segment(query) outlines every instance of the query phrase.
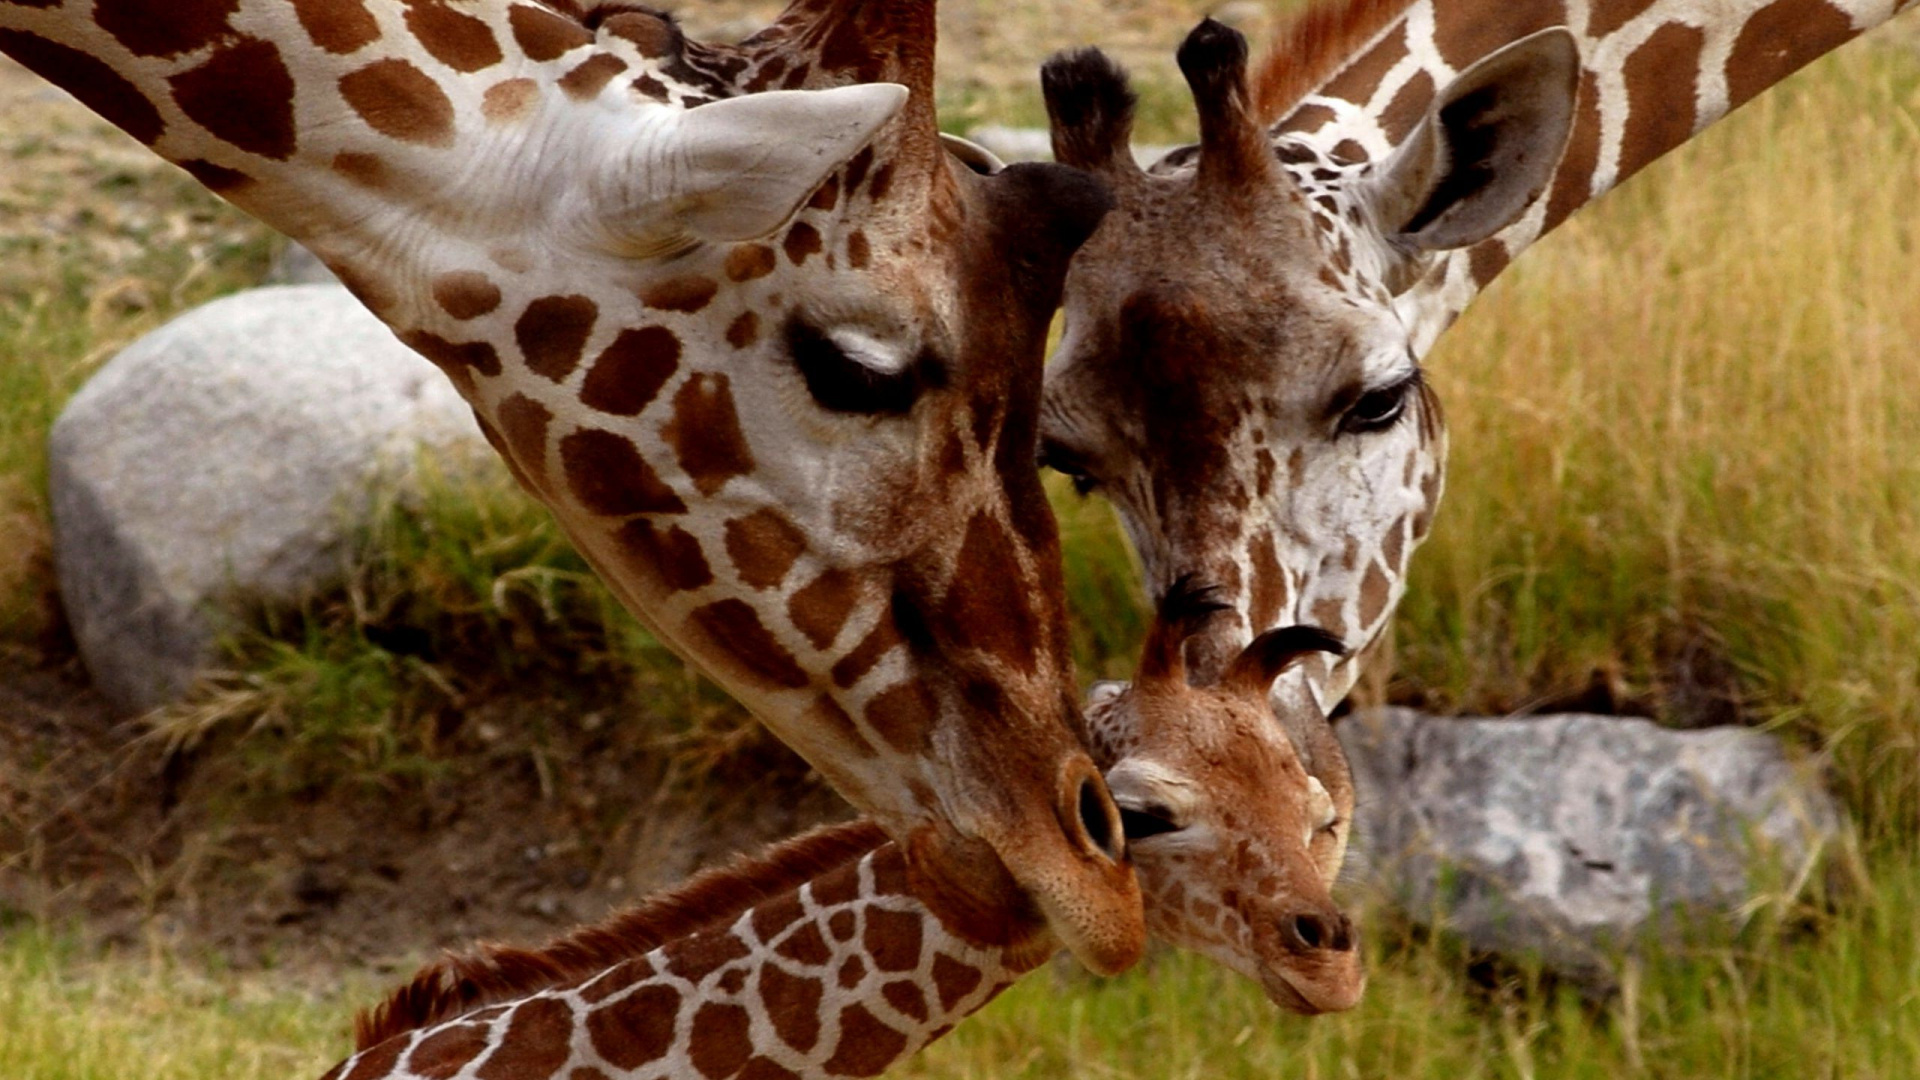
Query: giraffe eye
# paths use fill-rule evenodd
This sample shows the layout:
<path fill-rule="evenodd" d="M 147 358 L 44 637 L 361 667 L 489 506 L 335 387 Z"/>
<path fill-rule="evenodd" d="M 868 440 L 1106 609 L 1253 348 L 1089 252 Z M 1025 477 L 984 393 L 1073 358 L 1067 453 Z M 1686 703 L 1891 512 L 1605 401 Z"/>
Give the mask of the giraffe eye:
<path fill-rule="evenodd" d="M 1119 809 L 1124 833 L 1127 840 L 1132 842 L 1167 833 L 1179 831 L 1184 827 L 1177 822 L 1171 809 L 1161 804 L 1150 804 L 1144 807 L 1138 808 L 1120 805 Z"/>
<path fill-rule="evenodd" d="M 827 332 L 796 316 L 788 321 L 785 335 L 789 353 L 816 404 L 827 411 L 866 415 L 905 415 L 924 391 L 946 385 L 946 365 L 928 348 L 911 355 L 900 353 L 872 335 L 845 327 Z"/>
<path fill-rule="evenodd" d="M 1341 418 L 1339 427 L 1342 433 L 1368 433 L 1386 429 L 1401 418 L 1421 378 L 1417 370 L 1411 375 L 1385 387 L 1363 393 Z"/>
<path fill-rule="evenodd" d="M 1100 486 L 1098 479 L 1091 474 L 1081 454 L 1051 439 L 1042 439 L 1038 462 L 1041 467 L 1051 469 L 1067 477 L 1077 494 L 1084 496 Z"/>

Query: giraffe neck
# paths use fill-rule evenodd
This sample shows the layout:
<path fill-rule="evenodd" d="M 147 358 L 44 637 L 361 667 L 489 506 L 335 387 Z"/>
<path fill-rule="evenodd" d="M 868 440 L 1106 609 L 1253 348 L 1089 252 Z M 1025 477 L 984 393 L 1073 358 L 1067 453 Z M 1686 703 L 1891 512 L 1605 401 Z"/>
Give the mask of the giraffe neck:
<path fill-rule="evenodd" d="M 1521 4 L 1479 0 L 1420 0 L 1395 13 L 1388 4 L 1352 0 L 1348 14 L 1365 42 L 1274 126 L 1277 144 L 1313 151 L 1312 168 L 1343 170 L 1386 159 L 1454 75 L 1496 50 L 1544 28 L 1565 25 L 1575 34 L 1584 67 L 1569 144 L 1545 197 L 1504 231 L 1474 246 L 1440 255 L 1395 305 L 1413 333 L 1414 348 L 1423 354 L 1487 284 L 1528 246 L 1573 214 L 1770 86 L 1913 4 L 1914 0 L 1535 0 Z M 1283 66 L 1279 46 L 1268 67 Z M 1366 35 L 1366 22 L 1385 28 Z"/>
<path fill-rule="evenodd" d="M 915 898 L 902 852 L 869 823 L 857 822 L 790 841 L 759 862 L 706 875 L 661 901 L 536 954 L 503 949 L 425 971 L 362 1025 L 360 1052 L 328 1073 L 325 1080 L 399 1080 L 414 1077 L 480 1077 L 489 1080 L 735 1076 L 762 1079 L 877 1075 L 942 1035 L 1041 962 L 1055 946 L 1043 930 L 1015 947 L 979 948 L 952 934 Z M 754 877 L 747 890 L 722 900 L 743 873 Z M 683 918 L 653 919 L 663 907 L 678 910 Z M 648 935 L 675 934 L 655 945 Z"/>

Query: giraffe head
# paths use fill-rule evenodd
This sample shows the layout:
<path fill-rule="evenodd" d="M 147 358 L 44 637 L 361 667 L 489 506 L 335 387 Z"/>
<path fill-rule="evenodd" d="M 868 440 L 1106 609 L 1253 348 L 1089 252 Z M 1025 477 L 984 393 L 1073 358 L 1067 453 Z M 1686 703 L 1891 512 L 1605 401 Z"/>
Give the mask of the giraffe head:
<path fill-rule="evenodd" d="M 1533 203 L 1551 175 L 1569 126 L 1578 58 L 1565 31 L 1546 30 L 1480 62 L 1440 93 L 1388 161 L 1351 160 L 1268 136 L 1248 84 L 1246 43 L 1238 33 L 1208 20 L 1190 34 L 1177 56 L 1198 108 L 1201 140 L 1142 172 L 1128 150 L 1134 98 L 1119 67 L 1091 49 L 1055 57 L 1042 71 L 1057 158 L 1092 170 L 1112 184 L 1117 205 L 1075 259 L 1065 291 L 1066 331 L 1048 377 L 1042 416 L 1042 462 L 1106 493 L 1119 511 L 1155 592 L 1189 573 L 1220 584 L 1236 611 L 1202 632 L 1189 650 L 1202 675 L 1220 670 L 1254 631 L 1287 623 L 1314 622 L 1357 650 L 1382 629 L 1401 592 L 1406 558 L 1427 533 L 1441 489 L 1445 439 L 1437 400 L 1422 380 L 1416 336 L 1395 303 L 1437 252 L 1468 245 L 1506 225 Z M 1302 666 L 1324 705 L 1345 694 L 1353 665 L 1315 658 Z"/>
<path fill-rule="evenodd" d="M 588 213 L 526 245 L 524 270 L 488 270 L 503 294 L 524 280 L 540 287 L 471 317 L 471 277 L 438 275 L 458 311 L 425 311 L 423 333 L 454 341 L 493 333 L 535 370 L 529 375 L 504 358 L 499 376 L 453 365 L 504 453 L 641 622 L 703 668 L 900 840 L 935 909 L 963 933 L 992 941 L 1013 921 L 1044 922 L 1097 970 L 1125 968 L 1145 945 L 1139 898 L 1110 796 L 1084 749 L 1066 629 L 1057 532 L 1033 466 L 1043 341 L 1070 257 L 1109 205 L 1104 188 L 1081 171 L 1050 165 L 977 172 L 944 149 L 932 110 L 932 3 L 808 2 L 739 47 L 699 48 L 662 16 L 620 9 L 596 18 L 573 71 L 610 56 L 626 65 L 592 101 L 613 114 L 671 108 L 673 143 L 615 142 L 615 169 L 543 188 L 524 208 L 533 219 Z M 689 153 L 697 164 L 670 178 L 679 195 L 662 202 L 660 175 Z"/>
<path fill-rule="evenodd" d="M 1261 633 L 1205 685 L 1189 684 L 1184 645 L 1229 606 L 1185 577 L 1162 600 L 1133 683 L 1097 685 L 1087 713 L 1094 743 L 1116 797 L 1145 894 L 1148 926 L 1155 938 L 1202 953 L 1262 984 L 1272 1001 L 1295 1012 L 1316 1013 L 1353 1007 L 1365 986 L 1356 929 L 1329 894 L 1344 858 L 1355 799 L 1350 770 L 1329 723 L 1310 705 L 1294 727 L 1303 733 L 1297 746 L 1275 718 L 1268 693 L 1279 674 L 1312 655 L 1343 652 L 1337 640 L 1312 626 L 1292 626 Z"/>

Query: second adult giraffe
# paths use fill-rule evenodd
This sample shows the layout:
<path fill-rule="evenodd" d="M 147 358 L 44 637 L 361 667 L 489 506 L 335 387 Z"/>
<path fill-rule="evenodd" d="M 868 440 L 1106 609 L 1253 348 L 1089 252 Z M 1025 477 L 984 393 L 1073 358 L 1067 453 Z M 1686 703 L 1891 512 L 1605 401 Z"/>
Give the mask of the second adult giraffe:
<path fill-rule="evenodd" d="M 1064 166 L 977 175 L 945 153 L 934 121 L 932 0 L 803 0 L 741 49 L 701 50 L 653 13 L 504 0 L 8 0 L 0 3 L 0 47 L 229 200 L 315 250 L 402 340 L 441 366 L 471 404 L 492 442 L 638 620 L 708 673 L 904 844 L 910 868 L 984 939 L 999 925 L 985 914 L 1031 899 L 1090 966 L 1112 972 L 1139 956 L 1145 930 L 1113 803 L 1082 745 L 1055 527 L 1032 467 L 1043 342 L 1068 257 L 1108 205 L 1099 184 Z"/>
<path fill-rule="evenodd" d="M 1428 532 L 1443 483 L 1446 440 L 1438 401 L 1421 379 L 1420 359 L 1480 290 L 1543 233 L 1768 86 L 1907 6 L 1913 0 L 1347 0 L 1313 9 L 1281 36 L 1251 79 L 1244 39 L 1211 21 L 1192 32 L 1178 55 L 1200 111 L 1201 140 L 1142 172 L 1127 153 L 1133 101 L 1123 73 L 1095 51 L 1056 57 L 1044 73 L 1058 159 L 1094 169 L 1114 184 L 1117 207 L 1075 259 L 1066 290 L 1066 334 L 1048 374 L 1042 421 L 1043 461 L 1109 494 L 1141 556 L 1150 591 L 1192 572 L 1225 584 L 1239 614 L 1194 653 L 1202 668 L 1215 666 L 1249 635 L 1269 626 L 1308 620 L 1338 633 L 1352 649 L 1342 661 L 1305 665 L 1305 687 L 1328 708 L 1351 688 L 1363 648 L 1384 630 L 1404 587 L 1407 558 Z"/>

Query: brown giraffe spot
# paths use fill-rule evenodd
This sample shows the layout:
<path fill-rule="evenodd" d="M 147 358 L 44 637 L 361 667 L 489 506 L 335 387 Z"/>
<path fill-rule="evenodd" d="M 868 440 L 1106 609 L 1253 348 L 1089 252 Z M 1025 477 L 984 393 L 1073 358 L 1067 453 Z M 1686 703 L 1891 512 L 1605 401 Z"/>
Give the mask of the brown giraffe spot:
<path fill-rule="evenodd" d="M 380 35 L 378 22 L 365 6 L 364 0 L 293 0 L 293 7 L 301 25 L 314 44 L 325 51 L 339 55 L 348 54 L 378 39 Z"/>
<path fill-rule="evenodd" d="M 341 152 L 335 156 L 331 163 L 332 169 L 352 182 L 366 188 L 377 190 L 385 188 L 391 179 L 385 160 L 376 155 L 354 152 Z"/>
<path fill-rule="evenodd" d="M 720 992 L 730 995 L 736 995 L 745 987 L 748 977 L 746 970 L 742 968 L 732 968 L 723 973 L 715 985 Z"/>
<path fill-rule="evenodd" d="M 873 148 L 870 144 L 848 161 L 845 172 L 845 190 L 849 196 L 859 189 L 872 165 L 876 154 Z"/>
<path fill-rule="evenodd" d="M 677 591 L 689 591 L 703 587 L 714 581 L 711 569 L 696 538 L 676 525 L 659 530 L 650 519 L 638 518 L 625 524 L 616 535 L 616 541 L 631 558 L 653 567 L 667 589 Z"/>
<path fill-rule="evenodd" d="M 497 354 L 490 343 L 483 341 L 457 343 L 426 331 L 413 331 L 401 336 L 402 342 L 434 363 L 466 391 L 471 391 L 473 372 L 488 377 L 498 376 L 501 369 Z"/>
<path fill-rule="evenodd" d="M 120 0 L 91 5 L 93 21 L 137 57 L 173 57 L 203 48 L 232 33 L 229 18 L 239 9 L 239 0 Z"/>
<path fill-rule="evenodd" d="M 1248 553 L 1251 581 L 1251 592 L 1248 615 L 1253 629 L 1257 632 L 1277 624 L 1288 596 L 1286 575 L 1275 553 L 1275 539 L 1271 531 L 1263 531 L 1250 539 Z"/>
<path fill-rule="evenodd" d="M 293 110 L 294 82 L 274 43 L 245 37 L 236 42 L 216 48 L 203 64 L 168 78 L 173 98 L 184 113 L 211 135 L 245 151 L 276 160 L 290 159 L 296 148 Z"/>
<path fill-rule="evenodd" d="M 1432 75 L 1422 70 L 1409 79 L 1382 112 L 1380 118 L 1381 129 L 1391 145 L 1399 146 L 1424 115 L 1435 95 L 1436 89 Z"/>
<path fill-rule="evenodd" d="M 153 143 L 164 131 L 165 123 L 155 106 L 136 86 L 97 58 L 31 33 L 0 28 L 0 51 L 54 84 L 68 89 L 80 102 L 145 145 Z"/>
<path fill-rule="evenodd" d="M 482 20 L 452 9 L 442 0 L 405 0 L 407 7 L 405 22 L 409 31 L 433 57 L 456 71 L 472 73 L 501 63 L 503 55 L 490 27 Z"/>
<path fill-rule="evenodd" d="M 1301 107 L 1295 110 L 1285 118 L 1285 130 L 1297 132 L 1317 130 L 1335 119 L 1335 114 L 1332 109 L 1324 105 L 1314 104 Z M 1377 84 L 1379 75 L 1375 74 L 1374 83 L 1368 86 L 1365 92 L 1370 95 L 1372 86 Z M 1361 62 L 1366 62 L 1369 58 L 1363 57 Z"/>
<path fill-rule="evenodd" d="M 747 92 L 757 92 L 771 87 L 778 78 L 787 71 L 787 61 L 785 57 L 775 55 L 767 59 L 746 84 Z"/>
<path fill-rule="evenodd" d="M 591 512 L 611 516 L 686 512 L 686 505 L 654 472 L 628 438 L 610 431 L 588 428 L 567 435 L 560 443 L 560 458 L 568 484 L 580 504 Z"/>
<path fill-rule="evenodd" d="M 825 212 L 833 210 L 838 201 L 840 180 L 837 175 L 830 175 L 815 191 L 806 204 L 807 208 Z"/>
<path fill-rule="evenodd" d="M 530 303 L 515 324 L 514 333 L 527 365 L 531 370 L 556 382 L 563 382 L 579 364 L 582 351 L 598 317 L 598 307 L 590 298 L 577 295 L 543 297 Z"/>
<path fill-rule="evenodd" d="M 930 1016 L 924 992 L 914 983 L 906 980 L 896 980 L 886 983 L 882 988 L 882 996 L 893 1008 L 917 1022 L 924 1023 Z"/>
<path fill-rule="evenodd" d="M 983 978 L 978 969 L 952 958 L 944 953 L 937 953 L 932 964 L 932 976 L 943 1012 L 951 1013 L 964 999 L 978 988 Z"/>
<path fill-rule="evenodd" d="M 1350 535 L 1344 539 L 1340 565 L 1348 571 L 1357 570 L 1359 563 L 1360 545 L 1357 537 Z"/>
<path fill-rule="evenodd" d="M 507 398 L 497 409 L 498 424 L 510 451 L 510 457 L 526 475 L 533 490 L 543 492 L 547 485 L 547 442 L 552 413 L 542 404 L 524 395 L 516 393 Z"/>
<path fill-rule="evenodd" d="M 1726 63 L 1729 108 L 1737 107 L 1810 61 L 1834 49 L 1857 34 L 1849 15 L 1823 0 L 1778 0 L 1755 13 L 1740 31 Z"/>
<path fill-rule="evenodd" d="M 725 259 L 724 272 L 729 280 L 738 283 L 757 279 L 771 273 L 777 266 L 776 256 L 768 245 L 756 243 L 747 243 L 734 246 Z"/>
<path fill-rule="evenodd" d="M 607 53 L 597 53 L 575 67 L 559 80 L 559 85 L 570 96 L 578 100 L 588 100 L 598 95 L 608 82 L 626 70 L 627 64 L 617 57 Z"/>
<path fill-rule="evenodd" d="M 986 511 L 977 512 L 968 523 L 943 608 L 943 618 L 951 631 L 955 647 L 978 649 L 998 657 L 1018 671 L 1030 673 L 1036 669 L 1039 634 L 1023 574 L 1012 539 L 1006 529 Z"/>
<path fill-rule="evenodd" d="M 404 1036 L 396 1036 L 367 1051 L 342 1080 L 374 1080 L 391 1074 L 409 1040 Z"/>
<path fill-rule="evenodd" d="M 919 965 L 922 946 L 922 920 L 918 915 L 875 908 L 868 912 L 863 937 L 868 954 L 879 971 L 893 973 L 915 970 Z"/>
<path fill-rule="evenodd" d="M 736 349 L 743 349 L 756 342 L 759 332 L 758 318 L 753 311 L 745 311 L 735 318 L 726 331 L 726 339 L 730 345 Z"/>
<path fill-rule="evenodd" d="M 1585 32 L 1590 37 L 1598 38 L 1610 35 L 1652 6 L 1657 0 L 1594 0 L 1591 6 Z"/>
<path fill-rule="evenodd" d="M 828 922 L 828 932 L 835 942 L 845 943 L 852 940 L 857 924 L 856 918 L 851 911 L 841 910 L 833 913 Z M 857 891 L 858 885 L 857 880 L 849 880 L 845 887 L 846 895 L 837 902 L 851 901 L 858 895 Z M 822 897 L 821 903 L 829 902 Z"/>
<path fill-rule="evenodd" d="M 807 222 L 795 222 L 788 232 L 783 242 L 783 248 L 789 260 L 797 266 L 803 264 L 808 257 L 821 251 L 823 247 L 822 239 L 817 229 Z"/>
<path fill-rule="evenodd" d="M 1382 544 L 1382 559 L 1391 572 L 1399 572 L 1404 566 L 1403 559 L 1406 528 L 1409 519 L 1407 515 L 1402 515 L 1387 531 Z"/>
<path fill-rule="evenodd" d="M 667 946 L 667 971 L 696 984 L 724 966 L 747 957 L 752 950 L 729 930 L 720 929 L 699 933 L 672 943 Z"/>
<path fill-rule="evenodd" d="M 785 578 L 793 563 L 806 549 L 806 535 L 778 510 L 771 507 L 764 507 L 749 515 L 729 521 L 725 527 L 725 541 L 728 554 L 744 584 L 755 589 L 765 589 L 777 585 Z"/>
<path fill-rule="evenodd" d="M 1354 139 L 1344 139 L 1332 148 L 1330 155 L 1334 161 L 1342 165 L 1356 165 L 1369 161 L 1369 154 L 1365 147 Z"/>
<path fill-rule="evenodd" d="M 406 1069 L 426 1080 L 448 1080 L 478 1056 L 488 1045 L 488 1026 L 468 1023 L 443 1028 L 420 1041 L 408 1056 Z"/>
<path fill-rule="evenodd" d="M 629 996 L 590 1012 L 585 1025 L 593 1048 L 606 1062 L 618 1069 L 633 1071 L 664 1056 L 673 1044 L 677 1014 L 682 1002 L 682 995 L 670 986 L 654 985 L 644 987 Z"/>
<path fill-rule="evenodd" d="M 857 986 L 866 976 L 866 966 L 864 960 L 857 955 L 848 957 L 841 965 L 836 976 L 839 986 L 844 989 L 851 989 Z"/>
<path fill-rule="evenodd" d="M 820 1010 L 824 989 L 818 978 L 791 975 L 775 964 L 766 964 L 759 969 L 757 992 L 777 1035 L 784 1042 L 795 1050 L 805 1054 L 818 1043 L 821 1023 Z"/>
<path fill-rule="evenodd" d="M 216 193 L 229 194 L 253 182 L 253 178 L 239 170 L 229 168 L 201 159 L 178 161 L 178 165 L 200 183 Z"/>
<path fill-rule="evenodd" d="M 846 239 L 846 255 L 848 264 L 852 269 L 859 270 L 865 269 L 869 265 L 871 257 L 869 242 L 862 230 L 853 229 Z"/>
<path fill-rule="evenodd" d="M 514 1008 L 506 1033 L 501 1037 L 499 1046 L 474 1073 L 476 1080 L 518 1080 L 530 1076 L 547 1076 L 562 1067 L 571 1055 L 571 1041 L 574 1024 L 570 1006 L 560 999 L 535 997 Z"/>
<path fill-rule="evenodd" d="M 842 1010 L 839 1017 L 840 1033 L 833 1056 L 825 1062 L 823 1068 L 830 1075 L 864 1077 L 879 1075 L 903 1053 L 907 1046 L 907 1037 L 879 1020 L 862 1005 L 856 1003 Z"/>
<path fill-rule="evenodd" d="M 1290 454 L 1288 460 L 1288 480 L 1290 489 L 1298 490 L 1305 484 L 1305 464 L 1304 453 L 1301 448 L 1296 447 Z"/>
<path fill-rule="evenodd" d="M 697 312 L 705 307 L 717 293 L 718 283 L 703 275 L 689 274 L 676 276 L 647 286 L 638 294 L 641 301 L 650 308 L 687 313 Z"/>
<path fill-rule="evenodd" d="M 605 19 L 601 27 L 609 33 L 633 44 L 640 55 L 652 59 L 667 57 L 677 52 L 681 40 L 669 22 L 646 12 L 619 12 Z"/>
<path fill-rule="evenodd" d="M 582 383 L 580 399 L 585 406 L 600 412 L 621 416 L 636 416 L 655 399 L 665 383 L 676 371 L 681 354 L 681 342 L 671 330 L 657 325 L 622 331 L 592 362 Z"/>
<path fill-rule="evenodd" d="M 365 122 L 376 131 L 402 141 L 438 147 L 450 146 L 454 138 L 454 107 L 442 88 L 431 78 L 407 60 L 393 58 L 375 61 L 340 78 L 339 89 L 344 99 Z"/>
<path fill-rule="evenodd" d="M 755 1056 L 737 1075 L 735 1080 L 800 1080 L 799 1075 L 766 1058 Z"/>
<path fill-rule="evenodd" d="M 1507 267 L 1511 259 L 1505 242 L 1497 238 L 1491 238 L 1474 246 L 1470 251 L 1470 270 L 1477 287 L 1484 288 Z"/>
<path fill-rule="evenodd" d="M 526 116 L 539 98 L 539 86 L 533 79 L 521 77 L 506 80 L 489 87 L 483 96 L 482 113 L 487 120 L 494 123 L 505 123 Z"/>
<path fill-rule="evenodd" d="M 469 320 L 491 312 L 500 305 L 501 291 L 482 273 L 474 271 L 455 271 L 439 275 L 432 281 L 431 292 L 437 304 L 449 315 L 458 320 Z"/>
<path fill-rule="evenodd" d="M 1408 55 L 1409 49 L 1404 19 L 1372 48 L 1329 81 L 1321 95 L 1365 105 L 1371 100 L 1387 73 Z M 1294 130 L 1311 131 L 1333 118 L 1330 110 L 1324 118 L 1315 117 L 1313 122 L 1303 122 L 1298 114 L 1290 125 Z M 1308 108 L 1326 111 L 1324 106 L 1312 106 Z"/>
<path fill-rule="evenodd" d="M 580 24 L 540 8 L 524 4 L 513 4 L 508 13 L 509 26 L 519 48 L 528 58 L 537 62 L 552 61 L 570 50 L 593 43 L 593 34 Z"/>
<path fill-rule="evenodd" d="M 1504 0 L 1498 19 L 1487 18 L 1484 11 L 1473 11 L 1471 5 L 1436 5 L 1434 9 L 1434 43 L 1443 59 L 1458 72 L 1507 44 L 1538 31 L 1566 22 L 1565 0 Z"/>
<path fill-rule="evenodd" d="M 669 101 L 670 94 L 665 85 L 650 75 L 641 75 L 633 81 L 632 86 L 634 90 L 645 96 L 661 102 Z"/>
<path fill-rule="evenodd" d="M 742 1068 L 752 1053 L 750 1016 L 744 1007 L 728 1004 L 708 1003 L 701 1006 L 692 1019 L 688 1051 L 689 1060 L 702 1076 L 715 1080 L 730 1077 Z"/>
<path fill-rule="evenodd" d="M 840 705 L 829 697 L 822 695 L 816 699 L 803 716 L 803 723 L 810 728 L 824 729 L 833 733 L 846 748 L 864 758 L 875 756 L 875 750 L 856 726 L 852 719 Z"/>
<path fill-rule="evenodd" d="M 1583 71 L 1576 95 L 1575 112 L 1567 147 L 1554 177 L 1543 227 L 1550 231 L 1591 198 L 1593 174 L 1598 162 L 1601 132 L 1597 81 L 1593 72 Z"/>
<path fill-rule="evenodd" d="M 805 84 L 810 74 L 811 69 L 809 64 L 803 63 L 789 71 L 783 82 L 783 89 L 797 89 Z"/>
<path fill-rule="evenodd" d="M 578 993 L 582 1001 L 590 1005 L 596 1004 L 619 993 L 636 984 L 654 976 L 656 972 L 651 962 L 643 956 L 616 964 L 581 987 Z"/>
<path fill-rule="evenodd" d="M 1628 109 L 1620 148 L 1618 180 L 1622 181 L 1655 159 L 1692 136 L 1696 119 L 1692 73 L 1698 69 L 1706 34 L 1701 29 L 1670 22 L 1658 28 L 1623 64 L 1623 77 L 1628 96 Z M 1676 94 L 1676 73 L 1689 73 L 1677 83 L 1686 89 Z"/>
<path fill-rule="evenodd" d="M 889 191 L 894 174 L 893 163 L 889 162 L 882 165 L 874 171 L 868 189 L 870 200 L 876 203 L 884 199 Z"/>
<path fill-rule="evenodd" d="M 896 849 L 892 858 L 875 858 L 871 865 L 873 874 L 875 895 L 914 896 L 905 858 Z M 933 805 L 935 800 L 930 790 L 926 789 L 918 778 L 908 777 L 907 787 L 918 805 Z"/>
<path fill-rule="evenodd" d="M 741 429 L 727 374 L 696 372 L 683 383 L 673 399 L 673 417 L 661 428 L 661 438 L 675 449 L 678 462 L 702 494 L 712 496 L 732 478 L 752 473 L 756 463 Z"/>
<path fill-rule="evenodd" d="M 1313 623 L 1336 638 L 1344 638 L 1346 633 L 1344 618 L 1344 601 L 1337 597 L 1321 597 L 1312 604 L 1310 611 Z"/>
<path fill-rule="evenodd" d="M 831 675 L 836 685 L 844 689 L 851 687 L 867 674 L 884 656 L 902 641 L 898 629 L 890 615 L 883 613 L 873 628 L 854 649 L 833 666 Z"/>
<path fill-rule="evenodd" d="M 826 963 L 832 956 L 831 950 L 816 923 L 809 922 L 788 936 L 774 951 L 780 955 L 807 966 L 817 966 Z"/>
<path fill-rule="evenodd" d="M 1363 631 L 1374 626 L 1387 607 L 1391 584 L 1388 576 L 1382 569 L 1377 559 L 1369 562 L 1367 570 L 1362 582 L 1359 615 L 1359 630 Z"/>
<path fill-rule="evenodd" d="M 851 572 L 838 568 L 829 568 L 794 593 L 789 600 L 788 613 L 794 624 L 819 649 L 825 650 L 834 642 L 859 597 L 859 579 Z"/>
<path fill-rule="evenodd" d="M 928 748 L 937 712 L 933 696 L 919 680 L 908 680 L 876 695 L 867 705 L 864 713 L 867 724 L 895 751 L 906 754 L 919 754 Z"/>
<path fill-rule="evenodd" d="M 715 644 L 750 675 L 782 687 L 799 689 L 811 682 L 808 674 L 766 628 L 755 611 L 742 600 L 726 599 L 706 605 L 691 612 L 691 621 L 708 635 Z"/>

